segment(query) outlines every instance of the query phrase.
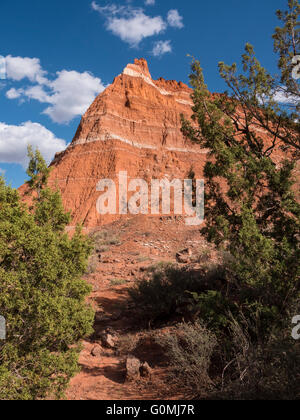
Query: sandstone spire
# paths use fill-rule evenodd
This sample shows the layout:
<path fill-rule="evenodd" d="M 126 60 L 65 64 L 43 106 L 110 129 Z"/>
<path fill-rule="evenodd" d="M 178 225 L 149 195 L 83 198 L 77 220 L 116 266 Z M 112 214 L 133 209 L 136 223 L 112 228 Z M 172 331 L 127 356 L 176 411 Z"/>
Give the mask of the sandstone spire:
<path fill-rule="evenodd" d="M 100 179 L 116 179 L 119 171 L 127 171 L 129 177 L 146 179 L 149 183 L 152 178 L 161 179 L 165 177 L 185 179 L 192 167 L 197 176 L 202 176 L 202 171 L 206 158 L 206 151 L 184 139 L 181 130 L 180 114 L 190 117 L 192 113 L 191 89 L 179 81 L 153 80 L 149 71 L 147 61 L 140 58 L 132 64 L 128 64 L 124 70 L 105 91 L 98 96 L 82 118 L 72 143 L 64 152 L 57 155 L 52 163 L 51 183 L 60 187 L 66 208 L 72 212 L 74 222 L 84 221 L 85 225 L 91 227 L 110 222 L 116 217 L 98 215 L 96 209 L 96 204 L 99 194 L 95 188 Z"/>
<path fill-rule="evenodd" d="M 145 59 L 141 58 L 142 59 L 135 59 L 134 64 L 128 64 L 124 70 L 123 73 L 124 74 L 130 75 L 134 77 L 146 77 L 146 78 L 151 80 L 152 78 L 150 73 L 149 70 L 147 61 Z"/>

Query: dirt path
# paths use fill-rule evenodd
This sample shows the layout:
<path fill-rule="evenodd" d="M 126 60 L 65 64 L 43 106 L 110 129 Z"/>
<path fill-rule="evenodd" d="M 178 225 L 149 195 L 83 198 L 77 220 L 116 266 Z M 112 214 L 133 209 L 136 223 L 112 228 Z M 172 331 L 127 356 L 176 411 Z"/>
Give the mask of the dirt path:
<path fill-rule="evenodd" d="M 84 348 L 80 356 L 81 373 L 72 380 L 67 395 L 69 400 L 136 400 L 163 399 L 171 396 L 166 389 L 163 379 L 165 374 L 164 368 L 155 367 L 155 361 L 152 354 L 146 360 L 151 360 L 154 371 L 153 379 L 140 380 L 134 383 L 125 383 L 126 374 L 125 365 L 126 356 L 118 356 L 114 350 L 103 349 L 102 357 L 96 357 L 92 356 L 91 352 L 96 343 L 88 340 L 84 343 Z M 107 290 L 97 296 L 97 300 L 104 310 L 106 314 L 110 314 L 111 318 L 103 321 L 96 324 L 96 332 L 104 331 L 107 327 L 111 327 L 120 334 L 123 334 L 133 329 L 129 325 L 129 320 L 124 319 L 117 321 L 112 321 L 119 317 L 119 312 L 118 305 L 124 305 L 127 296 L 126 287 L 122 286 Z"/>
<path fill-rule="evenodd" d="M 129 333 L 139 335 L 146 333 L 137 324 L 128 296 L 128 288 L 133 286 L 149 266 L 162 261 L 176 261 L 176 253 L 186 245 L 198 248 L 203 241 L 198 230 L 187 229 L 181 222 L 164 219 L 147 219 L 140 217 L 117 223 L 105 228 L 109 233 L 109 237 L 119 237 L 119 243 L 109 247 L 99 257 L 100 261 L 95 273 L 89 275 L 86 280 L 93 286 L 93 292 L 90 298 L 96 310 L 95 335 L 90 340 L 83 343 L 83 350 L 80 356 L 81 372 L 71 381 L 67 394 L 68 400 L 141 400 L 180 399 L 181 396 L 169 387 L 166 380 L 167 368 L 159 351 L 152 343 L 144 344 L 140 351 L 140 361 L 148 362 L 153 370 L 152 379 L 142 379 L 133 383 L 125 383 L 126 372 L 125 367 L 126 355 L 120 355 L 114 350 L 103 349 L 101 356 L 95 357 L 91 354 L 92 350 L 99 341 L 99 333 L 110 327 L 122 337 Z"/>

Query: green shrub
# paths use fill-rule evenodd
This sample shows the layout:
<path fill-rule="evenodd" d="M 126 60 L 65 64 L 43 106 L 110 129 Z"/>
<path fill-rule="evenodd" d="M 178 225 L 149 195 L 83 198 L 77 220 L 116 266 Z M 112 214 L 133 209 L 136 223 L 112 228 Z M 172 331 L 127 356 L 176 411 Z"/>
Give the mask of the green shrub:
<path fill-rule="evenodd" d="M 204 175 L 206 184 L 205 193 L 205 224 L 201 231 L 207 240 L 230 254 L 232 258 L 228 280 L 228 294 L 249 319 L 255 315 L 259 323 L 258 333 L 267 337 L 273 324 L 280 325 L 294 297 L 300 295 L 300 249 L 299 245 L 300 231 L 300 205 L 294 194 L 300 189 L 296 163 L 300 150 L 299 102 L 300 98 L 299 81 L 293 77 L 292 59 L 299 53 L 300 39 L 299 23 L 300 7 L 298 0 L 288 0 L 287 11 L 277 11 L 277 17 L 283 22 L 283 27 L 277 27 L 273 36 L 275 52 L 279 54 L 278 69 L 281 74 L 281 80 L 263 67 L 256 57 L 253 46 L 247 43 L 239 67 L 235 62 L 231 66 L 219 61 L 219 74 L 229 89 L 224 94 L 211 95 L 205 82 L 204 73 L 199 61 L 194 60 L 190 80 L 193 90 L 193 123 L 182 118 L 182 131 L 185 136 L 203 148 L 208 149 L 210 158 L 205 164 Z M 283 89 L 286 97 L 293 97 L 293 101 L 284 107 L 276 94 Z M 279 159 L 279 151 L 285 151 Z"/>
<path fill-rule="evenodd" d="M 185 268 L 181 268 L 175 264 L 162 262 L 152 266 L 148 270 L 148 274 L 131 289 L 129 290 L 129 294 L 139 311 L 143 319 L 155 321 L 159 319 L 168 318 L 181 315 L 183 318 L 192 316 L 199 309 L 196 304 L 191 292 L 198 293 L 204 292 L 209 287 L 218 287 L 224 275 L 224 269 L 220 266 L 215 266 L 209 267 L 204 271 L 195 272 Z"/>
<path fill-rule="evenodd" d="M 234 310 L 233 306 L 221 292 L 213 290 L 209 290 L 199 294 L 197 293 L 190 293 L 194 301 L 194 307 L 199 315 L 199 316 L 206 324 L 210 328 L 219 330 L 223 329 L 229 325 L 228 311 L 231 309 Z"/>
<path fill-rule="evenodd" d="M 201 281 L 195 280 L 191 274 L 170 263 L 160 263 L 150 267 L 146 276 L 136 284 L 133 288 L 129 290 L 129 294 L 140 314 L 142 319 L 151 320 L 157 320 L 158 318 L 169 317 L 176 314 L 177 309 L 187 297 L 186 290 L 199 290 Z"/>
<path fill-rule="evenodd" d="M 85 300 L 91 289 L 82 278 L 87 266 L 87 261 L 91 251 L 91 244 L 78 228 L 71 239 L 64 231 L 70 216 L 64 212 L 59 193 L 51 191 L 47 186 L 48 169 L 39 153 L 31 151 L 30 172 L 32 176 L 29 186 L 34 196 L 31 211 L 22 203 L 17 191 L 5 185 L 4 180 L 0 177 L 0 314 L 5 317 L 7 325 L 7 337 L 5 341 L 0 341 L 0 400 L 35 400 L 53 397 L 57 398 L 61 397 L 70 379 L 78 370 L 78 357 L 80 349 L 80 340 L 93 332 L 94 313 Z"/>

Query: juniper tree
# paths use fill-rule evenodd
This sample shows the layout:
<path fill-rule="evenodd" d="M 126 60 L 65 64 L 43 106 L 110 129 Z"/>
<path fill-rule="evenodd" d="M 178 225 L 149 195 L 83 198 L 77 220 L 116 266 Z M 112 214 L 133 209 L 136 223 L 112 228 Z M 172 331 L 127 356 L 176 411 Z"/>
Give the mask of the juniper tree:
<path fill-rule="evenodd" d="M 239 312 L 244 312 L 250 317 L 254 314 L 261 331 L 265 331 L 275 323 L 282 320 L 292 300 L 299 296 L 299 247 L 300 207 L 294 196 L 294 177 L 295 159 L 300 149 L 299 123 L 296 119 L 299 102 L 295 103 L 294 109 L 285 110 L 278 101 L 278 92 L 281 87 L 276 78 L 270 75 L 261 65 L 255 56 L 253 47 L 247 43 L 242 60 L 243 73 L 239 73 L 236 63 L 228 67 L 222 61 L 219 65 L 220 75 L 227 84 L 229 91 L 221 95 L 211 95 L 205 83 L 203 71 L 198 61 L 193 61 L 190 81 L 193 88 L 193 124 L 183 119 L 182 130 L 185 136 L 209 150 L 210 158 L 205 167 L 206 189 L 205 203 L 206 223 L 202 231 L 208 240 L 221 247 L 230 254 L 227 291 Z M 295 46 L 299 48 L 299 31 L 292 27 L 298 25 L 294 18 L 289 20 L 283 32 L 276 30 L 275 46 L 286 58 L 286 62 L 282 58 L 279 65 L 282 72 L 281 82 L 286 82 L 285 90 L 295 98 L 295 90 L 291 88 L 285 73 L 285 65 L 290 58 L 290 51 L 279 47 L 279 33 L 284 34 L 284 40 L 288 43 L 288 35 L 293 34 Z M 296 17 L 299 13 L 299 5 L 295 6 L 295 1 L 289 1 L 289 8 L 293 8 Z M 286 158 L 278 162 L 278 152 L 284 148 Z M 289 14 L 278 14 L 285 17 Z"/>
<path fill-rule="evenodd" d="M 64 209 L 60 193 L 58 188 L 52 189 L 48 186 L 48 181 L 51 171 L 51 167 L 48 167 L 43 157 L 37 148 L 34 152 L 31 146 L 28 146 L 28 152 L 29 162 L 27 172 L 29 179 L 26 183 L 28 188 L 25 194 L 30 195 L 32 203 L 30 209 L 33 213 L 36 223 L 42 225 L 49 224 L 54 230 L 63 231 L 66 225 L 70 223 L 71 219 L 70 213 L 64 211 Z"/>
<path fill-rule="evenodd" d="M 31 192 L 35 191 L 39 199 L 41 190 L 47 185 L 49 177 L 51 171 L 48 167 L 39 150 L 37 148 L 34 152 L 32 146 L 28 145 L 28 154 L 29 162 L 28 167 L 26 172 L 29 177 L 27 184 Z"/>
<path fill-rule="evenodd" d="M 299 112 L 300 98 L 299 79 L 295 79 L 293 72 L 295 65 L 294 58 L 300 57 L 300 25 L 299 21 L 300 7 L 298 0 L 289 0 L 287 12 L 277 11 L 277 15 L 284 25 L 275 29 L 274 40 L 274 50 L 279 56 L 278 67 L 280 75 L 271 75 L 260 63 L 255 55 L 253 46 L 246 44 L 245 53 L 242 58 L 243 73 L 238 73 L 237 64 L 227 65 L 222 62 L 218 63 L 220 75 L 227 84 L 229 90 L 220 100 L 218 104 L 219 109 L 228 117 L 234 125 L 237 134 L 250 136 L 254 143 L 260 140 L 254 138 L 255 132 L 249 129 L 249 125 L 260 130 L 267 132 L 271 140 L 270 147 L 264 150 L 265 155 L 270 154 L 275 147 L 280 147 L 293 153 L 298 157 L 300 152 L 300 135 Z"/>
<path fill-rule="evenodd" d="M 5 341 L 0 341 L 0 399 L 23 399 L 34 400 L 49 397 L 61 397 L 70 379 L 78 370 L 78 356 L 80 348 L 80 340 L 91 333 L 94 314 L 85 300 L 91 289 L 82 277 L 87 267 L 87 260 L 91 250 L 89 241 L 83 236 L 79 227 L 71 239 L 64 231 L 70 216 L 64 212 L 59 193 L 51 190 L 47 187 L 48 169 L 41 155 L 37 152 L 30 154 L 29 173 L 31 177 L 29 184 L 36 197 L 30 211 L 21 201 L 18 191 L 6 186 L 4 180 L 0 177 L 0 314 L 5 317 L 7 325 L 7 337 Z"/>

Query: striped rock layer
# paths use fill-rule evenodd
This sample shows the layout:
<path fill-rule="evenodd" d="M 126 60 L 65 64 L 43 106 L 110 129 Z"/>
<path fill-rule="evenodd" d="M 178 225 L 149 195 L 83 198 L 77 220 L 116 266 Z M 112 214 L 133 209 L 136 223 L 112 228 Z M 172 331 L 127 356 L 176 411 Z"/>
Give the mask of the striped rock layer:
<path fill-rule="evenodd" d="M 129 179 L 144 179 L 150 184 L 152 179 L 186 179 L 192 169 L 198 179 L 202 178 L 204 165 L 207 158 L 207 151 L 185 139 L 181 132 L 181 113 L 187 118 L 191 118 L 192 110 L 191 89 L 183 83 L 161 79 L 153 80 L 149 72 L 147 62 L 143 59 L 130 63 L 106 90 L 98 96 L 83 117 L 72 142 L 64 152 L 57 154 L 53 162 L 50 183 L 59 187 L 66 209 L 71 211 L 74 224 L 82 221 L 86 227 L 96 227 L 113 221 L 121 216 L 100 215 L 95 206 L 100 195 L 96 188 L 98 182 L 103 179 L 112 179 L 116 184 L 118 194 L 118 176 L 121 171 L 127 171 Z"/>

